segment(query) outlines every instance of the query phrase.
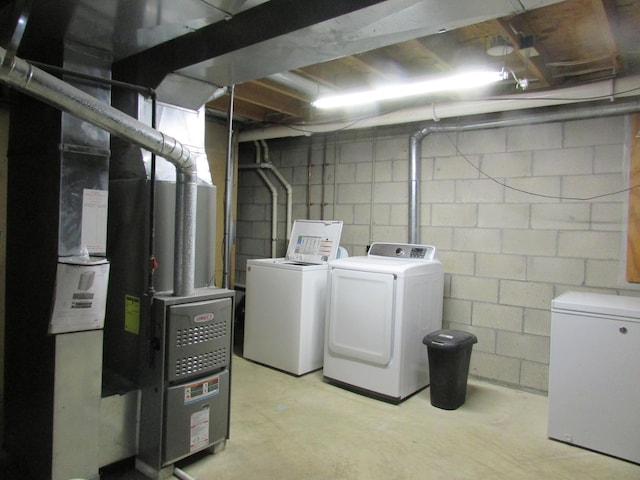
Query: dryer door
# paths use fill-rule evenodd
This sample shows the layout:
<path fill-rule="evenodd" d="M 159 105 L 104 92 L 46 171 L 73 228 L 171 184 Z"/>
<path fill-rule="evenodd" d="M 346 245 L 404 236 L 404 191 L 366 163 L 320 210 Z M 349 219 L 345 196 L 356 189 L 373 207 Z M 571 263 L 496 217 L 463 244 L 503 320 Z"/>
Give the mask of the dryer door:
<path fill-rule="evenodd" d="M 330 280 L 328 327 L 328 347 L 331 352 L 354 359 L 368 362 L 378 365 L 388 365 L 392 359 L 395 293 L 395 276 L 391 274 L 339 269 L 331 269 Z"/>

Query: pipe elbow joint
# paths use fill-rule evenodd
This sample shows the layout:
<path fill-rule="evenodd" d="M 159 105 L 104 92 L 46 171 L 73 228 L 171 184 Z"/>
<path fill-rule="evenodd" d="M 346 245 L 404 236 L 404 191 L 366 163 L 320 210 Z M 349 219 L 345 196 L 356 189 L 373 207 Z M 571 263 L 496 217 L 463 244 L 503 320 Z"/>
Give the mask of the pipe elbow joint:
<path fill-rule="evenodd" d="M 161 155 L 175 165 L 176 169 L 181 173 L 188 175 L 192 174 L 195 175 L 197 171 L 195 159 L 188 148 L 174 138 L 161 133 L 162 138 Z"/>

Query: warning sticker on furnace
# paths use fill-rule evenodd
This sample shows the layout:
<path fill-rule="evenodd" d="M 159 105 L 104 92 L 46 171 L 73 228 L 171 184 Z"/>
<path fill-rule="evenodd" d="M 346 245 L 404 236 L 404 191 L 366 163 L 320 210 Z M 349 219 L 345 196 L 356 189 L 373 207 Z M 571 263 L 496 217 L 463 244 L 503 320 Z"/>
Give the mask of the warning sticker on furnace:
<path fill-rule="evenodd" d="M 219 394 L 219 377 L 216 376 L 184 386 L 184 403 L 185 405 L 196 402 L 215 395 Z"/>
<path fill-rule="evenodd" d="M 194 452 L 208 446 L 209 444 L 209 407 L 206 406 L 191 415 L 190 424 L 190 452 Z"/>

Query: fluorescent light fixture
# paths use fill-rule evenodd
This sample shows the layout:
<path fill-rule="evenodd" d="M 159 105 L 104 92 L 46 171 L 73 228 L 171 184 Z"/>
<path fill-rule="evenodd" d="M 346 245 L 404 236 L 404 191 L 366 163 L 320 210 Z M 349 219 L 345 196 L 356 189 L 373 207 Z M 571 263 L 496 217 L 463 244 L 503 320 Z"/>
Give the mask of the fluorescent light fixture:
<path fill-rule="evenodd" d="M 490 71 L 479 71 L 459 74 L 450 77 L 413 83 L 393 85 L 360 92 L 322 97 L 313 102 L 312 105 L 321 109 L 326 109 L 359 105 L 380 101 L 454 90 L 458 91 L 476 88 L 504 80 L 502 72 Z"/>

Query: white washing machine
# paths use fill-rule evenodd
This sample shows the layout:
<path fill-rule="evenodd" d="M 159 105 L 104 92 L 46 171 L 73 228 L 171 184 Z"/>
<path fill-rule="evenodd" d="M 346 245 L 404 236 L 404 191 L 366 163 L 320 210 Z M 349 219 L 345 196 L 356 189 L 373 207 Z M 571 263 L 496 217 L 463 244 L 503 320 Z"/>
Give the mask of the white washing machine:
<path fill-rule="evenodd" d="M 328 262 L 337 256 L 343 221 L 295 220 L 293 227 L 286 257 L 248 260 L 247 264 L 243 356 L 248 359 L 298 376 L 322 368 L 323 358 Z"/>
<path fill-rule="evenodd" d="M 428 351 L 421 341 L 426 334 L 442 328 L 444 270 L 441 262 L 437 260 L 435 247 L 426 245 L 373 243 L 367 255 L 335 260 L 329 264 L 328 300 L 323 375 L 327 382 L 394 403 L 398 403 L 429 384 Z"/>

